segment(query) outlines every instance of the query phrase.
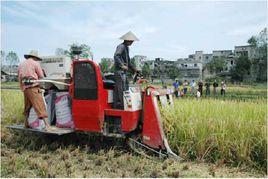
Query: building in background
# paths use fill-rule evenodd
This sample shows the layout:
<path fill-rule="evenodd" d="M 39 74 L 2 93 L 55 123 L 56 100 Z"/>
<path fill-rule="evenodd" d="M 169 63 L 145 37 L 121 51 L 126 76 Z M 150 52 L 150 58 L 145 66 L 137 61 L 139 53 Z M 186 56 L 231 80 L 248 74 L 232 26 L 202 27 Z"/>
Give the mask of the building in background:
<path fill-rule="evenodd" d="M 213 59 L 217 59 L 221 58 L 225 59 L 226 58 L 230 55 L 234 53 L 233 52 L 232 50 L 213 50 L 212 53 Z"/>
<path fill-rule="evenodd" d="M 245 56 L 249 58 L 250 59 L 254 59 L 252 58 L 256 57 L 257 53 L 256 55 L 256 51 L 254 47 L 250 45 L 246 45 L 242 46 L 235 46 L 234 53 L 236 57 L 243 56 Z"/>
<path fill-rule="evenodd" d="M 183 58 L 177 59 L 177 61 L 175 63 L 177 68 L 179 69 L 180 75 L 181 80 L 189 80 L 187 81 L 196 80 L 201 80 L 202 78 L 202 71 L 203 65 L 201 59 L 203 58 L 199 53 L 196 57 L 198 58 Z M 192 57 L 194 56 L 190 56 L 188 57 Z M 200 57 L 202 58 L 199 58 Z"/>
<path fill-rule="evenodd" d="M 203 77 L 202 74 L 203 65 L 204 57 L 203 51 L 196 51 L 195 54 L 191 54 L 187 57 L 189 58 L 181 58 L 177 59 L 176 64 L 176 66 L 179 70 L 181 76 L 179 77 L 183 80 L 189 80 L 187 81 L 196 80 L 202 80 Z"/>

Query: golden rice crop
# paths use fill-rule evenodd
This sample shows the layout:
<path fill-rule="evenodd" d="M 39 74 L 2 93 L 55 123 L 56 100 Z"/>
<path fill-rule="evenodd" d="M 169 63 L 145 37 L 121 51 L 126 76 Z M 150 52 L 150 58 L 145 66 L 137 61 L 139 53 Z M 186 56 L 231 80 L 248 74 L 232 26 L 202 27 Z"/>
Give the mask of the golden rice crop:
<path fill-rule="evenodd" d="M 267 149 L 267 140 L 266 136 L 267 132 L 266 121 L 267 117 L 266 104 L 266 100 L 257 100 L 244 102 L 240 101 L 224 101 L 212 99 L 203 99 L 199 100 L 191 99 L 182 99 L 178 100 L 175 100 L 174 107 L 167 107 L 162 110 L 162 115 L 166 132 L 171 146 L 177 152 L 187 158 L 203 160 L 215 162 L 216 161 L 220 161 L 225 163 L 238 164 L 247 164 L 259 167 L 266 168 L 267 164 L 267 157 L 266 153 Z"/>

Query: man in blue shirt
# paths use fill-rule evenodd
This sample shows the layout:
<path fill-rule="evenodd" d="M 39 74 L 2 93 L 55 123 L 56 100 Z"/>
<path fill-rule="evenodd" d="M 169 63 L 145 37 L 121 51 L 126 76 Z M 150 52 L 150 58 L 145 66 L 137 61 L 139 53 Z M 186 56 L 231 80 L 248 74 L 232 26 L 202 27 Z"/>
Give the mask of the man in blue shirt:
<path fill-rule="evenodd" d="M 175 82 L 173 83 L 174 91 L 175 96 L 178 97 L 178 93 L 180 84 L 178 80 L 179 79 L 175 79 Z"/>

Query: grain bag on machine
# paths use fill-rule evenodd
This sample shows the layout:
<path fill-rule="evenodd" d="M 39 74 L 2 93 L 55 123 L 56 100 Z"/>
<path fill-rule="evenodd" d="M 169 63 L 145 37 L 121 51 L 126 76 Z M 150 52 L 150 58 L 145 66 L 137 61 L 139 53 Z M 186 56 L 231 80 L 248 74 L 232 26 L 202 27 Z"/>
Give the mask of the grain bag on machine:
<path fill-rule="evenodd" d="M 45 125 L 44 121 L 39 119 L 33 107 L 30 110 L 28 120 L 28 124 L 31 128 L 39 130 L 41 130 L 45 129 Z"/>
<path fill-rule="evenodd" d="M 56 117 L 56 127 L 65 128 L 74 128 L 74 125 L 72 117 L 71 110 L 70 97 L 68 92 L 60 92 L 55 95 L 57 96 L 55 101 Z"/>

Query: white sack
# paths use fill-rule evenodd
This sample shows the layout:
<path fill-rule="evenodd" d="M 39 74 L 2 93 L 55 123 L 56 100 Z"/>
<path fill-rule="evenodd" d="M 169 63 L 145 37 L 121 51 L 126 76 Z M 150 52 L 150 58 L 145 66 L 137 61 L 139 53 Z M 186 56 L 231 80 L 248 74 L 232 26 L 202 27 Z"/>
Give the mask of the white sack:
<path fill-rule="evenodd" d="M 71 110 L 69 99 L 69 93 L 67 92 L 59 92 L 61 93 L 57 93 L 57 96 L 55 101 L 56 117 L 56 127 L 67 128 L 74 128 L 74 124 L 72 119 Z"/>

